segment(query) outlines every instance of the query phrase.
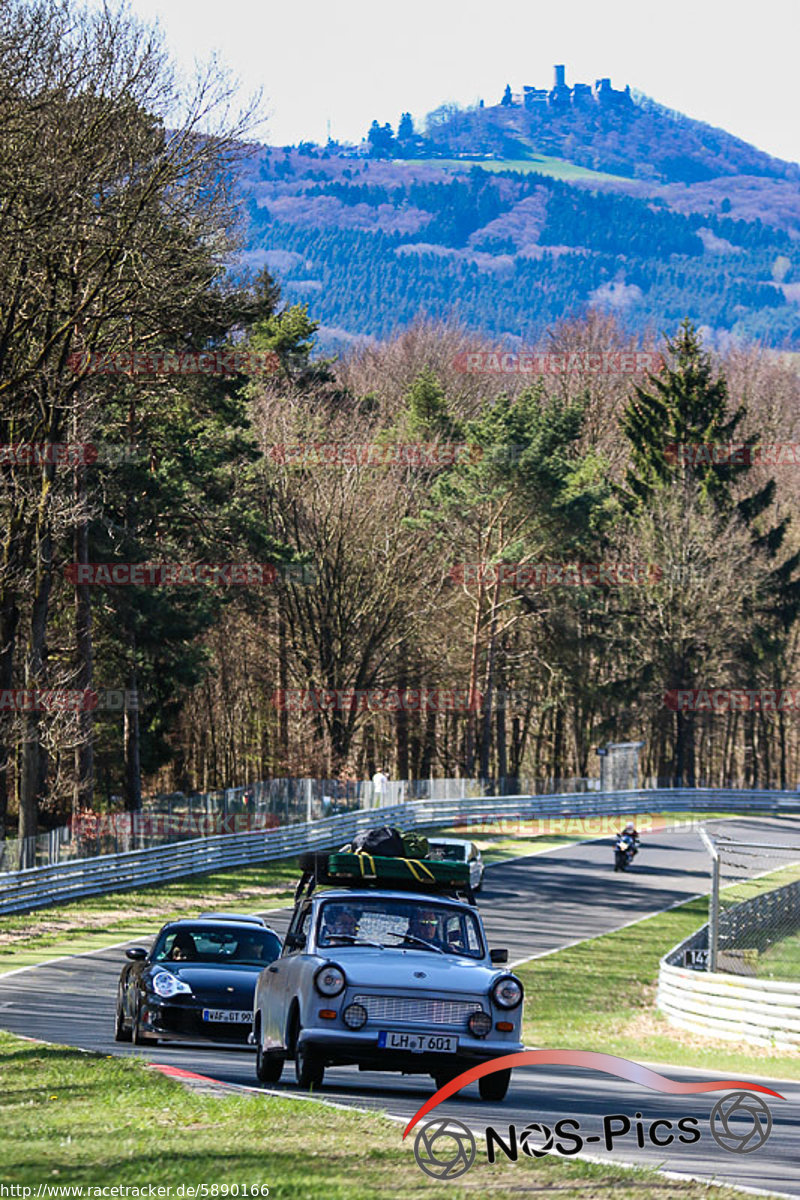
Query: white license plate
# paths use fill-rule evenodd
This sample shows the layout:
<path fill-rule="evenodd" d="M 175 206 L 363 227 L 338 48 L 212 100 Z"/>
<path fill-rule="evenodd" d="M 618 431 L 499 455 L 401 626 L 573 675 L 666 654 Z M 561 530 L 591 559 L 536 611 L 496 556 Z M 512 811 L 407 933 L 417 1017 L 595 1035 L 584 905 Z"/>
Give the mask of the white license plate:
<path fill-rule="evenodd" d="M 405 1050 L 415 1053 L 454 1053 L 458 1048 L 458 1037 L 449 1035 L 438 1035 L 411 1033 L 405 1033 L 393 1031 L 381 1031 L 378 1036 L 378 1047 L 397 1050 Z"/>
<path fill-rule="evenodd" d="M 204 1021 L 220 1023 L 252 1023 L 252 1012 L 248 1010 L 222 1010 L 202 1009 L 202 1016 Z"/>

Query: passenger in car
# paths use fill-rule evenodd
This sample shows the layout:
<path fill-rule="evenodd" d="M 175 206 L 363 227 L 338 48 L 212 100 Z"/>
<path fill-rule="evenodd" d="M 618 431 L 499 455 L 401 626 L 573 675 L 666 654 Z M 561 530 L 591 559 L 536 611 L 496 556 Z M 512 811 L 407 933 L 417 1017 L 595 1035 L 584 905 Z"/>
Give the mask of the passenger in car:
<path fill-rule="evenodd" d="M 191 934 L 184 930 L 180 930 L 177 934 L 169 956 L 172 961 L 194 961 L 197 957 L 196 945 Z"/>

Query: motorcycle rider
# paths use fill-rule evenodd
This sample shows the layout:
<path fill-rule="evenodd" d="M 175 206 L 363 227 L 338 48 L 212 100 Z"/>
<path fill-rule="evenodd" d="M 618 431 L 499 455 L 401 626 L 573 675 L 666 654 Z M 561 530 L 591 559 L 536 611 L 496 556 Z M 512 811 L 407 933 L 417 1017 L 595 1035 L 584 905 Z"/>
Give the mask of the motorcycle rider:
<path fill-rule="evenodd" d="M 625 827 L 624 836 L 630 839 L 631 845 L 631 859 L 635 856 L 638 851 L 640 840 L 638 832 L 636 829 L 633 821 L 628 821 Z"/>

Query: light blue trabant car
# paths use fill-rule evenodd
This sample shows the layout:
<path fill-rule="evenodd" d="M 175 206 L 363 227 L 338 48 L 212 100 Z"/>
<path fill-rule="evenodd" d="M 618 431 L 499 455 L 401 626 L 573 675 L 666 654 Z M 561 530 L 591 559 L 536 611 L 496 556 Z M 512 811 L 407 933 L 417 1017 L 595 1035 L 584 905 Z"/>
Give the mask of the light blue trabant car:
<path fill-rule="evenodd" d="M 470 1067 L 522 1049 L 520 1038 L 523 992 L 521 981 L 497 964 L 507 963 L 507 950 L 490 950 L 477 908 L 447 894 L 363 886 L 331 889 L 299 895 L 281 956 L 260 974 L 254 998 L 254 1036 L 257 1052 L 256 1074 L 261 1082 L 278 1082 L 286 1058 L 294 1058 L 297 1083 L 304 1088 L 319 1088 L 327 1066 L 356 1065 L 363 1069 L 432 1075 L 437 1088 Z M 501 1070 L 478 1080 L 483 1100 L 502 1101 L 509 1086 L 511 1070 Z"/>

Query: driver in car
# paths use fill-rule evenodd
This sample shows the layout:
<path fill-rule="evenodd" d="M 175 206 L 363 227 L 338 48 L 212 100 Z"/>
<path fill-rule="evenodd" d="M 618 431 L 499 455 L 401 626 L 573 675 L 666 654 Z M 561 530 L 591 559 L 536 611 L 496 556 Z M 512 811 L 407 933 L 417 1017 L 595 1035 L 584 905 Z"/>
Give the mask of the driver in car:
<path fill-rule="evenodd" d="M 250 961 L 258 960 L 262 959 L 263 944 L 260 939 L 253 935 L 249 935 L 241 938 L 238 942 L 235 956 L 237 960 Z"/>
<path fill-rule="evenodd" d="M 407 944 L 415 945 L 420 941 L 435 945 L 440 949 L 444 949 L 438 936 L 438 920 L 435 912 L 430 909 L 420 909 L 414 911 L 409 921 L 406 937 Z"/>
<path fill-rule="evenodd" d="M 325 923 L 322 936 L 328 940 L 334 939 L 349 940 L 357 935 L 358 919 L 353 910 L 347 907 L 337 907 L 330 912 L 326 908 Z"/>

